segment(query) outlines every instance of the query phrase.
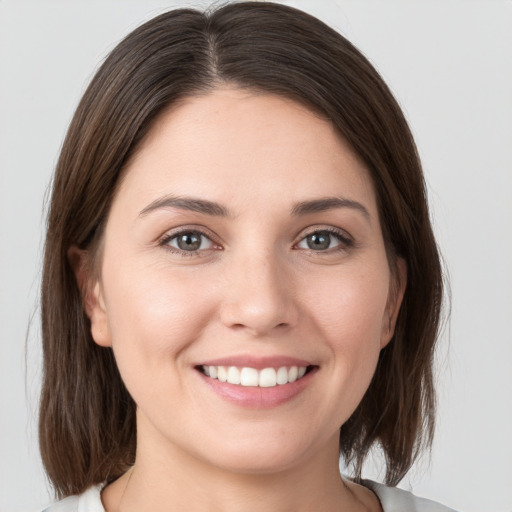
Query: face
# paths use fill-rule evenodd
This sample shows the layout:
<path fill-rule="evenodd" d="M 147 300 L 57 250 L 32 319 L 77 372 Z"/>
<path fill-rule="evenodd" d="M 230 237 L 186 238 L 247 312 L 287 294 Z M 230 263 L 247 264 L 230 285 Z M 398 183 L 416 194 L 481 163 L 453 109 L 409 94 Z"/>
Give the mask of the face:
<path fill-rule="evenodd" d="M 86 303 L 96 343 L 113 348 L 121 375 L 137 405 L 138 451 L 179 454 L 221 468 L 239 472 L 267 472 L 285 469 L 328 452 L 337 459 L 338 430 L 359 404 L 372 378 L 381 348 L 390 340 L 402 293 L 390 272 L 372 183 L 367 170 L 330 123 L 289 99 L 233 89 L 220 89 L 210 94 L 190 98 L 161 117 L 128 166 L 108 217 L 97 280 L 92 282 Z"/>

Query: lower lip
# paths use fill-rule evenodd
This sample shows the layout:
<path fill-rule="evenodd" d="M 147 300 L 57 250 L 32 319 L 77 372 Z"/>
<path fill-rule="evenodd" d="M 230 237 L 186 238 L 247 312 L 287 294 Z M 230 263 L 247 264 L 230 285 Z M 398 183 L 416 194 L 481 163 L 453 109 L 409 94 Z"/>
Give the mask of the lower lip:
<path fill-rule="evenodd" d="M 316 366 L 301 378 L 292 383 L 270 387 L 256 387 L 235 385 L 215 379 L 211 378 L 196 370 L 199 375 L 208 386 L 212 390 L 221 397 L 239 406 L 247 408 L 266 409 L 276 407 L 290 401 L 298 395 L 308 386 L 317 370 Z"/>

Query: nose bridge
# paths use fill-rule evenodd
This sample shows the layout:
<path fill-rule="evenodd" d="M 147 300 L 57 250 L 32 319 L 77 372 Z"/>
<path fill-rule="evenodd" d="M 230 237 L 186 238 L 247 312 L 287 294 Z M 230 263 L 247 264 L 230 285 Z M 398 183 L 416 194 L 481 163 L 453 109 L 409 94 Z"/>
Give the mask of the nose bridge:
<path fill-rule="evenodd" d="M 248 250 L 241 252 L 230 262 L 229 275 L 226 292 L 222 309 L 222 320 L 227 326 L 240 328 L 244 327 L 255 335 L 263 335 L 278 327 L 292 326 L 296 321 L 298 316 L 297 309 L 293 296 L 293 279 L 285 261 L 277 255 L 275 250 L 267 248 L 256 250 Z"/>

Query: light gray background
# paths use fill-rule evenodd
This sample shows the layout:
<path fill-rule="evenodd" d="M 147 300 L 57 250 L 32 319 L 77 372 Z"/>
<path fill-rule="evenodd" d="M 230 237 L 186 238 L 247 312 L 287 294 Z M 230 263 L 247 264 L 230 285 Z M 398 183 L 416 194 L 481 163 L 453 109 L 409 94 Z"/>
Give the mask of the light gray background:
<path fill-rule="evenodd" d="M 431 461 L 425 460 L 400 484 L 405 488 L 467 512 L 512 512 L 512 62 L 512 2 L 504 0 L 378 0 L 302 1 L 288 2 L 309 11 L 344 33 L 372 60 L 392 88 L 408 116 L 423 159 L 435 226 L 451 280 L 453 313 L 439 350 L 439 427 Z M 122 36 L 145 20 L 174 5 L 207 6 L 208 2 L 61 0 L 0 0 L 0 435 L 0 512 L 36 510 L 50 500 L 38 455 L 36 417 L 40 359 L 37 302 L 43 227 L 43 200 L 65 130 L 79 98 L 98 63 Z M 34 317 L 25 352 L 25 336 L 32 313 Z M 368 476 L 378 478 L 379 473 L 370 463 Z"/>

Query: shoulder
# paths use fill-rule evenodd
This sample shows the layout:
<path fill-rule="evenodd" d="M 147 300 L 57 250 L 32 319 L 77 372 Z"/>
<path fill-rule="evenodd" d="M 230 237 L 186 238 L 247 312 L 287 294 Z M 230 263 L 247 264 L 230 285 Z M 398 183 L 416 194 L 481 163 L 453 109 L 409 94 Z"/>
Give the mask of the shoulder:
<path fill-rule="evenodd" d="M 90 488 L 80 495 L 72 496 L 66 498 L 49 506 L 40 512 L 106 512 L 102 504 L 100 494 L 102 486 L 98 485 Z"/>
<path fill-rule="evenodd" d="M 384 512 L 455 512 L 454 510 L 427 499 L 417 497 L 410 493 L 401 489 L 390 487 L 368 480 L 362 480 L 362 485 L 373 491 L 378 497 L 381 503 Z M 42 510 L 41 512 L 105 512 L 100 496 L 101 486 L 95 486 L 90 488 L 81 495 L 71 496 L 60 501 Z"/>
<path fill-rule="evenodd" d="M 368 480 L 363 480 L 361 484 L 373 491 L 378 497 L 381 503 L 384 512 L 455 512 L 454 510 L 433 501 L 417 497 L 409 492 L 394 487 L 390 487 Z"/>

